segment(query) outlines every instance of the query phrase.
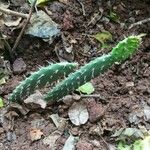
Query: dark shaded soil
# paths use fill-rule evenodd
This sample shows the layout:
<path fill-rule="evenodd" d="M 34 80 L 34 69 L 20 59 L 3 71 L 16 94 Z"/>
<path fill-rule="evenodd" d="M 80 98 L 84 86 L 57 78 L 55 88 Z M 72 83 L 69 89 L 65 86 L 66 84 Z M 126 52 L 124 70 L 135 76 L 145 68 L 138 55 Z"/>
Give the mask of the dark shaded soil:
<path fill-rule="evenodd" d="M 101 2 L 100 0 L 83 0 L 81 1 L 85 9 L 85 15 L 83 15 L 83 11 L 79 2 L 75 0 L 67 0 L 69 1 L 68 5 L 58 2 L 53 2 L 48 4 L 48 8 L 52 11 L 52 19 L 60 25 L 68 43 L 71 45 L 70 41 L 73 40 L 77 41 L 73 44 L 73 50 L 71 53 L 67 53 L 64 48 L 61 37 L 57 39 L 50 45 L 40 39 L 27 36 L 23 37 L 17 49 L 18 57 L 22 57 L 27 66 L 27 71 L 20 75 L 11 75 L 6 84 L 2 88 L 0 94 L 7 101 L 8 96 L 19 82 L 27 75 L 27 76 L 33 71 L 37 70 L 39 66 L 44 66 L 48 64 L 48 62 L 58 62 L 63 59 L 71 62 L 75 61 L 82 65 L 94 58 L 108 52 L 116 43 L 118 41 L 129 35 L 143 33 L 147 33 L 139 50 L 131 59 L 120 65 L 115 66 L 104 74 L 92 81 L 95 88 L 95 94 L 99 94 L 102 96 L 98 98 L 83 98 L 87 101 L 93 100 L 101 104 L 105 108 L 108 104 L 110 102 L 109 106 L 102 117 L 96 122 L 92 123 L 89 121 L 84 125 L 77 127 L 70 122 L 67 115 L 69 107 L 61 102 L 57 103 L 45 110 L 38 109 L 23 115 L 19 112 L 14 121 L 5 123 L 5 129 L 3 124 L 0 128 L 0 149 L 9 150 L 31 150 L 38 149 L 49 150 L 48 146 L 44 145 L 42 139 L 54 131 L 57 130 L 49 116 L 52 114 L 57 113 L 68 120 L 64 133 L 57 142 L 57 150 L 62 149 L 63 146 L 68 136 L 66 133 L 70 132 L 89 143 L 90 143 L 94 146 L 89 147 L 95 150 L 107 150 L 108 146 L 107 143 L 115 144 L 115 139 L 109 137 L 118 129 L 129 127 L 136 127 L 139 125 L 129 122 L 129 113 L 142 109 L 143 103 L 150 105 L 150 22 L 130 29 L 128 27 L 133 23 L 144 19 L 150 17 L 150 6 L 149 2 L 145 2 L 138 0 L 133 0 L 115 1 L 114 6 L 109 6 L 105 1 Z M 95 40 L 87 35 L 92 35 L 104 30 L 109 31 L 113 36 L 113 41 L 110 42 L 110 48 L 101 50 L 101 45 Z M 43 131 L 43 138 L 34 142 L 31 141 L 29 133 L 32 127 L 32 122 L 37 119 L 43 119 L 43 122 L 37 127 Z M 107 16 L 111 8 L 119 15 L 121 24 L 111 21 L 107 22 L 104 16 Z M 20 30 L 11 32 L 10 32 L 8 28 L 3 33 L 11 36 L 9 43 L 13 45 L 14 41 Z M 95 14 L 99 13 L 101 9 L 103 12 L 102 17 L 97 21 L 93 21 L 89 24 Z M 12 9 L 20 11 L 24 8 L 18 7 L 25 2 L 22 1 L 16 4 L 20 5 L 16 6 L 15 2 L 12 3 Z M 63 20 L 66 13 L 69 17 L 67 18 L 68 24 L 66 25 Z M 150 129 L 150 123 L 143 121 L 142 124 L 146 125 L 147 129 Z M 100 144 L 97 146 L 93 144 L 94 139 Z M 99 128 L 98 132 L 94 133 L 93 131 Z M 15 115 L 9 114 L 9 117 Z M 28 12 L 28 9 L 27 9 L 23 10 Z M 78 147 L 78 150 L 82 149 Z"/>

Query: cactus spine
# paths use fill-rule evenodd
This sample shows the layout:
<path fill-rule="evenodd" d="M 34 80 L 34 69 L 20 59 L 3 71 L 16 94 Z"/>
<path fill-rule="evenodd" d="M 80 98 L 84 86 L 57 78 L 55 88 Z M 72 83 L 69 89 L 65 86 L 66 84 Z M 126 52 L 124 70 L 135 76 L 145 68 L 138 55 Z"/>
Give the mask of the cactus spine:
<path fill-rule="evenodd" d="M 42 88 L 47 85 L 45 84 L 50 84 L 59 79 L 63 77 L 66 77 L 69 73 L 73 72 L 73 71 L 77 66 L 77 64 L 75 63 L 69 63 L 65 62 L 63 63 L 59 63 L 50 65 L 46 67 L 43 67 L 38 71 L 34 73 L 29 77 L 27 78 L 18 86 L 16 88 L 10 96 L 9 99 L 10 101 L 14 101 L 15 102 L 25 98 L 31 94 L 33 94 L 36 89 L 38 88 Z"/>
<path fill-rule="evenodd" d="M 48 93 L 45 97 L 45 101 L 53 101 L 57 100 L 61 98 L 78 88 L 78 87 L 91 80 L 91 79 L 96 77 L 110 68 L 114 63 L 119 62 L 119 63 L 125 60 L 131 56 L 137 49 L 139 46 L 141 42 L 141 37 L 144 35 L 140 35 L 138 36 L 130 36 L 117 44 L 117 45 L 111 52 L 106 55 L 99 57 L 85 65 L 75 72 L 68 76 L 68 78 L 67 78 L 61 82 Z"/>

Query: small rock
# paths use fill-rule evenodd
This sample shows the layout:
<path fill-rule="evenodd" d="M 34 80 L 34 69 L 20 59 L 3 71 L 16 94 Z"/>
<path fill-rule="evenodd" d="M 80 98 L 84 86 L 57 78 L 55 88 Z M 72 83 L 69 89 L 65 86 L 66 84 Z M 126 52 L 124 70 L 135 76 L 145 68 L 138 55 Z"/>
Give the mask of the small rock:
<path fill-rule="evenodd" d="M 89 114 L 89 120 L 90 122 L 94 122 L 99 120 L 103 114 L 104 109 L 103 109 L 101 104 L 97 103 L 96 102 L 94 99 L 91 100 L 87 102 L 87 107 Z"/>
<path fill-rule="evenodd" d="M 20 74 L 26 71 L 26 67 L 27 67 L 23 59 L 22 58 L 18 58 L 14 61 L 13 66 L 13 70 L 14 74 Z"/>
<path fill-rule="evenodd" d="M 134 86 L 134 82 L 126 82 L 126 87 L 133 87 Z"/>
<path fill-rule="evenodd" d="M 84 140 L 80 140 L 76 145 L 77 150 L 93 150 L 93 145 Z"/>

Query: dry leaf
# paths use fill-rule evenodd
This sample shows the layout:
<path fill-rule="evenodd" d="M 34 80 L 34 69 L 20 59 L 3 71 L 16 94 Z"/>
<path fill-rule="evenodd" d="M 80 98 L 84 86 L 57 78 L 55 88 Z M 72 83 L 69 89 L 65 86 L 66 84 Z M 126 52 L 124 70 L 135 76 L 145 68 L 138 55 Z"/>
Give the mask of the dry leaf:
<path fill-rule="evenodd" d="M 70 119 L 72 123 L 78 126 L 79 125 L 85 124 L 87 121 L 89 117 L 89 116 L 86 106 L 83 102 L 78 102 L 80 103 L 73 103 L 73 104 L 70 108 L 68 114 Z"/>
<path fill-rule="evenodd" d="M 15 27 L 19 25 L 22 19 L 21 17 L 17 18 L 19 19 L 13 20 L 12 19 L 8 17 L 6 18 L 5 16 L 5 23 L 4 24 L 8 27 Z"/>
<path fill-rule="evenodd" d="M 67 139 L 63 148 L 63 150 L 75 150 L 75 146 L 78 140 L 78 137 L 75 137 L 70 134 L 69 138 Z"/>
<path fill-rule="evenodd" d="M 23 101 L 27 104 L 30 103 L 39 104 L 42 109 L 43 107 L 43 110 L 46 106 L 46 100 L 45 102 L 43 96 L 37 89 L 36 93 L 31 95 L 25 100 Z"/>
<path fill-rule="evenodd" d="M 55 131 L 53 132 L 49 135 L 49 136 L 44 138 L 43 141 L 43 142 L 45 145 L 49 145 L 49 149 L 54 150 L 56 150 L 56 142 L 58 139 L 58 137 L 59 139 L 62 133 L 58 132 L 59 131 Z"/>
<path fill-rule="evenodd" d="M 62 131 L 65 129 L 66 125 L 66 120 L 63 118 L 58 116 L 60 115 L 57 114 L 54 114 L 50 115 L 50 117 L 57 128 Z"/>
<path fill-rule="evenodd" d="M 36 129 L 31 129 L 30 132 L 30 137 L 32 141 L 35 141 L 41 139 L 41 138 L 43 134 L 44 133 L 40 131 L 42 130 L 38 129 L 34 128 Z"/>

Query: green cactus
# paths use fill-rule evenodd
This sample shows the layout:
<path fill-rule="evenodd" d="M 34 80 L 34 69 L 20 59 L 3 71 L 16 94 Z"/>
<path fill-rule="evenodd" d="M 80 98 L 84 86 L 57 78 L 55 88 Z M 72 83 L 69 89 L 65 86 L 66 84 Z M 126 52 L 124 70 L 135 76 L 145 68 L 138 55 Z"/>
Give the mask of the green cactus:
<path fill-rule="evenodd" d="M 76 89 L 85 83 L 96 77 L 110 68 L 113 64 L 117 62 L 119 63 L 125 60 L 131 56 L 137 49 L 139 46 L 141 42 L 141 37 L 144 35 L 141 35 L 137 36 L 130 36 L 117 44 L 117 45 L 111 52 L 106 55 L 99 57 L 85 65 L 75 72 L 68 76 L 68 78 L 67 78 L 61 82 L 48 93 L 45 97 L 45 101 L 54 101 L 58 100 Z"/>
<path fill-rule="evenodd" d="M 41 68 L 40 70 L 34 73 L 28 78 L 23 81 L 13 92 L 8 99 L 15 102 L 25 98 L 34 92 L 37 88 L 41 88 L 45 86 L 47 83 L 50 84 L 59 79 L 63 77 L 69 76 L 68 77 L 57 85 L 49 92 L 43 97 L 46 102 L 59 100 L 60 99 L 71 92 L 75 90 L 82 85 L 87 82 L 96 77 L 110 68 L 113 64 L 118 63 L 120 63 L 128 58 L 132 55 L 133 55 L 139 46 L 141 42 L 141 37 L 144 35 L 140 35 L 138 36 L 130 36 L 117 44 L 117 45 L 111 52 L 106 55 L 101 56 L 90 62 L 73 73 L 70 73 L 76 68 L 77 64 L 75 63 L 59 63 L 55 64 L 45 67 Z"/>
<path fill-rule="evenodd" d="M 42 88 L 47 85 L 45 84 L 50 84 L 59 79 L 63 77 L 66 77 L 69 73 L 73 72 L 73 71 L 77 66 L 77 64 L 76 63 L 72 63 L 62 62 L 64 63 L 59 63 L 50 65 L 46 67 L 43 67 L 38 71 L 34 73 L 29 77 L 27 78 L 18 86 L 16 88 L 10 96 L 9 99 L 10 101 L 14 101 L 15 102 L 25 98 L 31 94 L 33 94 L 36 89 L 38 88 Z"/>

